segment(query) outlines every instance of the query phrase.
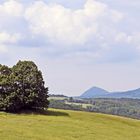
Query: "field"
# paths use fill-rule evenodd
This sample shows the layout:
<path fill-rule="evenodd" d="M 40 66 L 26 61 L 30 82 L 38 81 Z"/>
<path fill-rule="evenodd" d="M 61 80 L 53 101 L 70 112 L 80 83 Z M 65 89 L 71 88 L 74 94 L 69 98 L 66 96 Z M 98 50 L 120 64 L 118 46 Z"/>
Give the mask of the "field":
<path fill-rule="evenodd" d="M 18 114 L 10 114 L 2 112 L 0 112 L 0 139 L 3 140 L 140 140 L 140 121 L 126 118 L 108 115 L 93 113 L 83 112 L 73 111 L 61 110 L 49 109 L 49 111 L 47 112 L 42 112 L 42 114 L 34 113 L 30 112 Z"/>
<path fill-rule="evenodd" d="M 65 101 L 65 104 L 74 105 L 81 105 L 83 109 L 84 108 L 87 108 L 88 106 L 92 107 L 94 105 L 90 104 L 79 103 L 69 102 Z"/>
<path fill-rule="evenodd" d="M 63 100 L 67 99 L 67 97 L 49 97 L 49 100 Z"/>

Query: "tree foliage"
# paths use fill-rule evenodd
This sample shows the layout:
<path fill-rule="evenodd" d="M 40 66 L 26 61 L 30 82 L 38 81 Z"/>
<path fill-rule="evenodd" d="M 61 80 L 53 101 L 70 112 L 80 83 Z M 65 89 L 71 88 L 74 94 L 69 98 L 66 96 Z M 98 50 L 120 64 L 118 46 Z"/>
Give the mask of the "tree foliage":
<path fill-rule="evenodd" d="M 12 112 L 16 112 L 22 109 L 41 108 L 47 108 L 49 103 L 47 99 L 48 97 L 48 88 L 45 88 L 43 79 L 41 71 L 40 72 L 34 62 L 30 61 L 19 61 L 16 65 L 11 68 L 6 67 L 8 66 L 0 65 L 0 110 L 8 111 Z"/>

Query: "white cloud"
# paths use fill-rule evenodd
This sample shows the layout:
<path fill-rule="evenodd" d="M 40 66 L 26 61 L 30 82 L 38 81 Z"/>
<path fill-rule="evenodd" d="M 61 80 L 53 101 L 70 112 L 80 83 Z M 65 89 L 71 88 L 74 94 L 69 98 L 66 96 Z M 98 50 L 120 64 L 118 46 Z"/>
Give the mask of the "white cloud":
<path fill-rule="evenodd" d="M 103 14 L 104 14 L 107 9 L 108 11 L 108 8 L 106 4 L 98 2 L 94 0 L 87 0 L 87 1 L 84 6 L 84 10 L 83 8 L 84 12 L 83 14 L 87 15 L 88 17 L 92 17 L 93 19 L 97 19 L 99 17 Z"/>
<path fill-rule="evenodd" d="M 123 33 L 125 32 L 121 32 L 117 34 L 115 40 L 117 43 L 126 43 L 128 45 L 132 45 L 130 46 L 134 48 L 132 49 L 135 49 L 139 51 L 140 51 L 140 44 L 139 46 L 140 42 L 140 32 L 136 32 L 129 34 Z"/>
<path fill-rule="evenodd" d="M 6 32 L 0 32 L 0 44 L 9 43 L 17 43 L 20 39 L 21 38 L 19 34 L 15 33 L 16 34 L 10 34 Z"/>
<path fill-rule="evenodd" d="M 18 17 L 22 15 L 23 13 L 23 5 L 17 1 L 15 0 L 9 0 L 5 2 L 1 5 L 0 6 L 0 15 L 6 15 Z"/>
<path fill-rule="evenodd" d="M 125 33 L 123 32 L 121 32 L 117 34 L 115 40 L 115 41 L 120 43 L 123 42 L 130 43 L 132 39 L 131 40 L 131 36 L 129 36 Z"/>
<path fill-rule="evenodd" d="M 101 59 L 110 53 L 116 46 L 118 47 L 117 55 L 120 53 L 122 45 L 128 45 L 129 50 L 130 45 L 134 47 L 130 49 L 135 49 L 139 48 L 139 35 L 137 35 L 130 30 L 128 34 L 128 32 L 123 30 L 122 28 L 124 25 L 124 21 L 127 17 L 122 13 L 114 9 L 104 2 L 100 2 L 96 0 L 86 0 L 86 1 L 82 8 L 72 9 L 66 7 L 61 4 L 55 3 L 49 3 L 49 4 L 42 0 L 38 1 L 33 1 L 26 4 L 16 0 L 9 0 L 0 4 L 0 15 L 3 15 L 4 19 L 0 19 L 1 24 L 0 29 L 0 44 L 5 45 L 9 45 L 9 44 L 28 47 L 30 46 L 34 47 L 37 46 L 44 47 L 47 55 L 55 55 L 60 56 L 60 55 L 72 57 L 74 56 L 79 58 L 83 57 L 96 60 Z"/>
<path fill-rule="evenodd" d="M 36 2 L 26 10 L 25 17 L 30 24 L 31 31 L 35 34 L 40 34 L 46 36 L 52 43 L 56 42 L 57 43 L 58 42 L 62 44 L 75 44 L 79 45 L 87 43 L 90 39 L 96 39 L 98 33 L 99 35 L 100 33 L 100 29 L 99 31 L 100 26 L 104 26 L 102 28 L 108 24 L 103 25 L 104 21 L 104 20 L 110 24 L 114 25 L 116 21 L 117 22 L 122 19 L 122 14 L 119 12 L 111 9 L 105 4 L 98 2 L 94 0 L 87 0 L 87 1 L 84 6 L 84 8 L 73 10 L 66 8 L 61 5 L 57 4 L 52 4 L 48 5 L 42 1 Z"/>

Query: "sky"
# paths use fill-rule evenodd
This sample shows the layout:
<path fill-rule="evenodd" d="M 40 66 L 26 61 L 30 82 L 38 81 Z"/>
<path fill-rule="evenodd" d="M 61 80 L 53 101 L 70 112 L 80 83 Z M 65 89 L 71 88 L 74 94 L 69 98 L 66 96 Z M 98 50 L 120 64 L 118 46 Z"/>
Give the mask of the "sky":
<path fill-rule="evenodd" d="M 8 0 L 0 0 L 0 64 L 7 65 L 11 67 L 16 64 L 20 60 L 30 60 L 35 62 L 40 70 L 42 71 L 46 86 L 48 86 L 51 94 L 64 94 L 70 96 L 77 96 L 81 94 L 90 87 L 97 86 L 103 88 L 109 91 L 123 91 L 131 89 L 140 88 L 140 26 L 140 1 L 138 0 L 86 0 Z"/>

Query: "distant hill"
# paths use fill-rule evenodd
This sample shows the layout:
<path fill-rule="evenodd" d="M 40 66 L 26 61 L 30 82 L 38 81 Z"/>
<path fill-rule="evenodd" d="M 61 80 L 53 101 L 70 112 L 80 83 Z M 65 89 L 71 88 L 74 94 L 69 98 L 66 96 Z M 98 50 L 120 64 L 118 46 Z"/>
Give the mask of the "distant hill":
<path fill-rule="evenodd" d="M 81 98 L 96 98 L 104 96 L 109 94 L 109 92 L 101 88 L 97 87 L 93 87 L 89 89 L 83 93 L 80 97 Z"/>
<path fill-rule="evenodd" d="M 114 92 L 108 95 L 107 95 L 103 97 L 110 98 L 129 98 L 136 99 L 140 99 L 140 88 L 137 89 L 123 92 Z"/>
<path fill-rule="evenodd" d="M 131 90 L 123 92 L 109 92 L 101 88 L 95 87 L 93 87 L 83 93 L 80 97 L 81 98 L 129 98 L 136 99 L 140 99 L 140 88 L 133 90 Z"/>

